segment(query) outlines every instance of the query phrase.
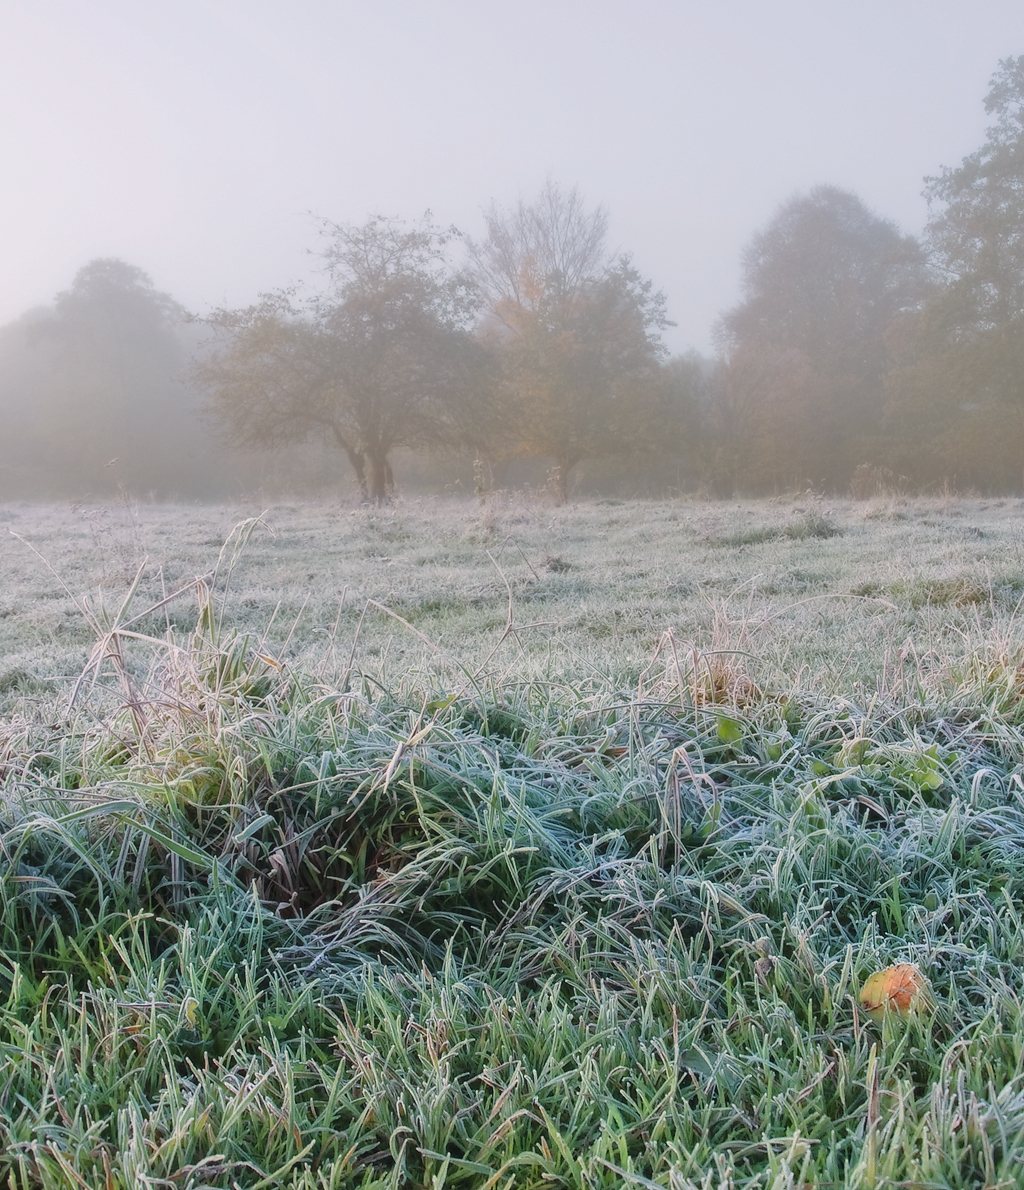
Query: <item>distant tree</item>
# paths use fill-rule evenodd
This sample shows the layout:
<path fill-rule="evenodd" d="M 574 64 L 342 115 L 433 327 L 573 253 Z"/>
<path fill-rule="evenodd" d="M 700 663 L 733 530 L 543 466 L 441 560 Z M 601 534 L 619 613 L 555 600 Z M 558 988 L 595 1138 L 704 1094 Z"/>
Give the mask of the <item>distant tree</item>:
<path fill-rule="evenodd" d="M 900 365 L 891 382 L 893 420 L 929 437 L 938 465 L 962 477 L 984 475 L 997 482 L 1004 471 L 1006 450 L 1015 451 L 1018 476 L 1024 464 L 1024 56 L 1001 61 L 985 101 L 985 112 L 996 117 L 981 148 L 927 182 L 925 194 L 932 209 L 926 238 L 942 281 L 923 312 L 902 335 Z"/>
<path fill-rule="evenodd" d="M 20 483 L 37 492 L 110 490 L 119 481 L 138 492 L 183 492 L 199 481 L 202 461 L 195 457 L 196 424 L 191 394 L 180 378 L 185 366 L 182 308 L 167 295 L 156 290 L 144 271 L 116 259 L 97 259 L 80 269 L 68 290 L 59 294 L 51 307 L 37 309 L 3 330 L 0 340 L 0 401 L 5 421 L 0 458 Z"/>
<path fill-rule="evenodd" d="M 553 481 L 556 500 L 565 502 L 571 470 L 581 461 L 642 448 L 657 439 L 650 418 L 664 348 L 659 333 L 667 324 L 664 296 L 643 279 L 625 255 L 612 260 L 604 246 L 608 218 L 601 207 L 589 212 L 575 188 L 566 195 L 550 181 L 535 201 L 504 211 L 492 205 L 486 217 L 487 238 L 470 246 L 473 273 L 487 305 L 481 330 L 497 361 L 497 379 L 489 419 L 494 428 L 488 450 L 549 458 L 554 464 Z"/>
<path fill-rule="evenodd" d="M 984 102 L 986 113 L 997 117 L 987 131 L 985 144 L 955 168 L 944 168 L 938 176 L 927 179 L 926 197 L 934 207 L 928 227 L 929 246 L 949 285 L 946 295 L 959 337 L 970 339 L 1024 319 L 1024 56 L 1002 60 Z"/>
<path fill-rule="evenodd" d="M 376 217 L 359 226 L 324 224 L 326 243 L 320 255 L 328 281 L 325 291 L 301 301 L 292 290 L 265 295 L 256 305 L 238 311 L 220 310 L 209 321 L 222 337 L 222 348 L 196 367 L 194 375 L 210 393 L 210 411 L 230 442 L 243 447 L 273 447 L 326 434 L 349 458 L 364 497 L 380 504 L 389 497 L 393 484 L 390 456 L 396 448 L 434 446 L 446 442 L 451 429 L 450 409 L 465 403 L 464 390 L 478 381 L 480 348 L 470 334 L 477 299 L 465 278 L 447 267 L 446 249 L 455 232 L 438 230 L 427 218 L 411 229 L 392 219 Z"/>
<path fill-rule="evenodd" d="M 718 333 L 724 360 L 717 417 L 727 430 L 722 465 L 754 486 L 799 482 L 845 486 L 858 463 L 872 460 L 881 447 L 881 424 L 886 401 L 885 378 L 891 362 L 886 336 L 895 321 L 921 305 L 929 285 L 925 254 L 916 240 L 870 212 L 857 196 L 828 185 L 785 202 L 765 229 L 755 235 L 743 253 L 743 302 L 722 317 Z"/>

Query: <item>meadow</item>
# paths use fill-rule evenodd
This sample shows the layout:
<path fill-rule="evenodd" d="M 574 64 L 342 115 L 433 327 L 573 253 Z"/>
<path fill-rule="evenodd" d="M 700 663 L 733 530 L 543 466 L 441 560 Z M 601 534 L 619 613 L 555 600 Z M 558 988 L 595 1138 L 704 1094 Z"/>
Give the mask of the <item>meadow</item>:
<path fill-rule="evenodd" d="M 831 501 L 809 494 L 756 502 L 602 500 L 557 508 L 528 495 L 402 500 L 382 510 L 286 501 L 272 506 L 8 505 L 0 508 L 0 839 L 0 1183 L 12 1187 L 613 1187 L 1016 1186 L 1024 1150 L 1024 1025 L 1021 996 L 1024 811 L 1024 501 L 938 498 Z M 916 963 L 932 983 L 934 1009 L 872 1021 L 857 1004 L 866 977 L 891 963 Z"/>

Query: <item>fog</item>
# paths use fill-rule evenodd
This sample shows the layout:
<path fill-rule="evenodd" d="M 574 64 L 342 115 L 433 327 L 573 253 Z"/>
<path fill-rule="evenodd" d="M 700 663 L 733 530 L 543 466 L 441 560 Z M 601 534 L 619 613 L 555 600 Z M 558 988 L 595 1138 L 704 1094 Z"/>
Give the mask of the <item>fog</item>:
<path fill-rule="evenodd" d="M 976 147 L 986 122 L 980 100 L 998 60 L 1024 49 L 1024 8 L 1014 0 L 908 0 L 839 5 L 812 0 L 737 0 L 712 6 L 699 0 L 525 1 L 514 6 L 453 2 L 310 0 L 286 6 L 255 0 L 182 0 L 171 9 L 112 0 L 96 5 L 44 0 L 31 6 L 6 2 L 0 54 L 0 146 L 7 182 L 0 192 L 0 323 L 53 296 L 88 259 L 116 256 L 140 267 L 191 310 L 246 303 L 260 291 L 305 277 L 312 238 L 309 212 L 339 221 L 360 221 L 373 212 L 416 218 L 429 206 L 438 221 L 479 233 L 483 206 L 534 193 L 550 175 L 609 207 L 612 237 L 669 296 L 672 350 L 708 347 L 714 318 L 737 297 L 739 247 L 789 194 L 823 182 L 852 189 L 880 213 L 916 233 L 925 223 L 922 179 Z"/>
<path fill-rule="evenodd" d="M 918 236 L 929 218 L 923 181 L 980 146 L 989 121 L 981 104 L 999 60 L 1024 50 L 1024 6 L 1010 0 L 912 0 L 840 6 L 809 0 L 574 2 L 488 6 L 461 0 L 377 4 L 312 0 L 287 7 L 255 0 L 184 0 L 170 10 L 111 0 L 99 6 L 47 0 L 35 6 L 6 4 L 0 55 L 0 146 L 9 183 L 0 190 L 0 321 L 9 346 L 31 320 L 51 318 L 55 300 L 89 262 L 117 260 L 142 271 L 156 288 L 193 315 L 248 305 L 261 293 L 317 278 L 318 219 L 357 225 L 374 213 L 414 221 L 429 209 L 435 221 L 480 238 L 491 203 L 507 208 L 553 181 L 608 210 L 608 252 L 629 252 L 638 273 L 665 294 L 669 320 L 661 335 L 670 354 L 711 353 L 716 323 L 741 297 L 741 250 L 787 202 L 823 183 L 857 195 L 869 211 Z M 42 371 L 18 346 L 0 368 L 0 399 L 11 436 L 56 383 L 57 356 Z M 200 401 L 182 379 L 202 335 L 178 322 L 178 363 L 166 369 L 163 407 L 191 418 Z M 190 427 L 196 477 L 211 446 Z M 174 492 L 173 476 L 147 485 L 158 494 Z M 214 490 L 198 478 L 179 486 L 202 495 Z M 89 490 L 105 486 L 93 474 L 79 479 Z M 34 435 L 41 442 L 47 422 L 36 417 Z"/>

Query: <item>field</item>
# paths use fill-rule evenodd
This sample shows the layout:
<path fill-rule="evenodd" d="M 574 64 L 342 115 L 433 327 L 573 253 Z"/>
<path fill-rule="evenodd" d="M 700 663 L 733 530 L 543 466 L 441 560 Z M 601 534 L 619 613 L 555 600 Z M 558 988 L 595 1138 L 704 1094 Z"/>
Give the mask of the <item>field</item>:
<path fill-rule="evenodd" d="M 537 496 L 404 500 L 381 511 L 313 503 L 250 507 L 0 507 L 0 771 L 4 784 L 0 902 L 0 1184 L 16 1187 L 487 1187 L 1017 1185 L 1023 1150 L 1024 633 L 1024 502 L 943 498 L 828 502 L 810 494 L 769 502 L 617 501 L 553 508 Z M 929 978 L 935 1003 L 911 1015 L 865 1016 L 857 996 L 872 971 L 911 962 Z"/>
<path fill-rule="evenodd" d="M 824 503 L 811 497 L 767 503 L 627 502 L 613 500 L 561 509 L 519 497 L 495 497 L 482 506 L 473 501 L 423 500 L 379 511 L 325 505 L 76 507 L 23 505 L 0 508 L 0 644 L 7 669 L 22 669 L 40 679 L 77 677 L 95 641 L 91 629 L 70 597 L 104 592 L 104 604 L 115 610 L 142 563 L 148 563 L 133 603 L 132 615 L 216 567 L 221 549 L 236 524 L 261 515 L 226 582 L 223 564 L 216 597 L 225 626 L 262 637 L 308 670 L 346 664 L 354 644 L 357 667 L 390 682 L 418 672 L 424 682 L 448 685 L 454 667 L 486 665 L 488 677 L 565 683 L 573 690 L 634 689 L 665 631 L 704 650 L 740 649 L 729 664 L 747 669 L 756 681 L 826 697 L 866 696 L 880 686 L 891 693 L 914 671 L 930 669 L 1000 636 L 1024 591 L 1024 502 L 955 500 Z M 146 619 L 144 626 L 158 634 L 194 628 L 195 600 L 191 594 Z M 490 657 L 508 622 L 510 595 L 517 631 Z M 39 551 L 68 591 L 33 552 L 6 532 L 13 530 Z M 910 660 L 899 661 L 909 638 Z"/>

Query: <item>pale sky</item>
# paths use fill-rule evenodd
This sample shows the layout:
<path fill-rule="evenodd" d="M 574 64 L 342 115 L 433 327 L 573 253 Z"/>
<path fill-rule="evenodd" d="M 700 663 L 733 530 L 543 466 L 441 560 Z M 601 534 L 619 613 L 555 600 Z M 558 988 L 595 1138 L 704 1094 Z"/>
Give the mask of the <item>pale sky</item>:
<path fill-rule="evenodd" d="M 1024 1 L 1015 0 L 639 0 L 292 0 L 0 0 L 0 323 L 52 298 L 90 258 L 115 255 L 150 272 L 155 284 L 198 313 L 312 276 L 316 216 L 359 223 L 373 212 L 416 219 L 429 206 L 437 221 L 479 235 L 484 207 L 535 195 L 548 176 L 610 210 L 612 242 L 669 296 L 671 349 L 707 348 L 716 315 L 737 299 L 741 247 L 788 196 L 822 182 L 852 189 L 878 213 L 917 233 L 924 226 L 923 178 L 980 146 L 987 121 L 981 104 L 999 59 L 1024 53 Z"/>

